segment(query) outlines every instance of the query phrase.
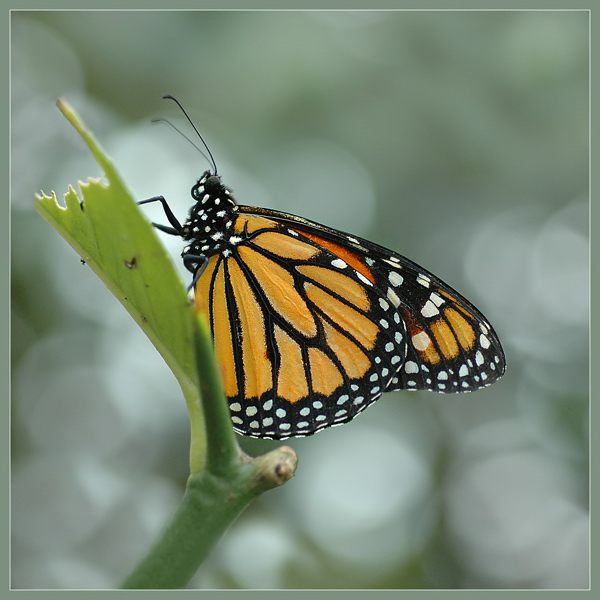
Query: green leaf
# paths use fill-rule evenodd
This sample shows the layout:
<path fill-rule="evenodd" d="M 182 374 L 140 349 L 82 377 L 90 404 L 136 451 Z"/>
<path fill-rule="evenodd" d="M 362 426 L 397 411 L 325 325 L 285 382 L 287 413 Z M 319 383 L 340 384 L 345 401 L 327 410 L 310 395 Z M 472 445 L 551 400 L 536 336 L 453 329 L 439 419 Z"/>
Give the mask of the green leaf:
<path fill-rule="evenodd" d="M 59 100 L 56 104 L 83 138 L 104 171 L 106 182 L 92 179 L 80 184 L 81 196 L 70 186 L 64 197 L 65 206 L 60 205 L 54 193 L 36 197 L 36 209 L 69 243 L 119 300 L 146 334 L 170 367 L 181 386 L 190 414 L 192 432 L 191 473 L 198 473 L 203 467 L 205 439 L 203 419 L 199 401 L 198 378 L 195 366 L 193 332 L 193 311 L 184 286 L 175 269 L 173 264 L 150 224 L 142 214 L 112 163 L 72 109 L 66 103 Z"/>
<path fill-rule="evenodd" d="M 294 475 L 297 459 L 293 450 L 285 446 L 254 459 L 242 453 L 235 437 L 208 326 L 201 314 L 195 314 L 182 284 L 167 254 L 110 161 L 70 107 L 59 100 L 59 108 L 85 140 L 105 173 L 107 182 L 89 179 L 86 183 L 80 183 L 81 196 L 70 186 L 62 207 L 54 194 L 36 197 L 36 209 L 73 247 L 121 302 L 157 348 L 178 379 L 187 402 L 191 423 L 190 475 L 182 502 L 171 521 L 124 583 L 125 588 L 170 588 L 184 586 L 226 530 L 249 502 L 265 491 L 283 484 Z M 200 405 L 200 388 L 205 406 Z"/>

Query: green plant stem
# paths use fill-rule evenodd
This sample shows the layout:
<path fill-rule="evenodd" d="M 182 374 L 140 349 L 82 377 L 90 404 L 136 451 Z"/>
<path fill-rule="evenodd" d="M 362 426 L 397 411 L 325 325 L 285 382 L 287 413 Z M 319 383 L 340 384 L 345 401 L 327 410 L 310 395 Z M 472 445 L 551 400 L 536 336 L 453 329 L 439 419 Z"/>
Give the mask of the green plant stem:
<path fill-rule="evenodd" d="M 206 427 L 206 462 L 203 470 L 190 475 L 183 499 L 172 520 L 150 551 L 123 584 L 125 589 L 152 589 L 179 588 L 185 586 L 219 539 L 250 501 L 268 489 L 281 485 L 293 476 L 296 464 L 296 455 L 291 448 L 284 446 L 252 460 L 239 449 L 232 427 L 227 402 L 222 390 L 221 378 L 212 348 L 212 342 L 205 320 L 199 315 L 195 335 L 196 357 L 201 384 L 202 406 Z"/>
<path fill-rule="evenodd" d="M 149 554 L 126 580 L 123 587 L 127 589 L 140 589 L 179 588 L 185 586 L 219 538 L 252 498 L 248 489 L 244 490 L 243 479 L 236 481 L 237 485 L 232 485 L 232 479 L 215 477 L 207 472 L 197 476 L 190 476 L 187 488 L 182 501 L 171 522 Z"/>
<path fill-rule="evenodd" d="M 167 589 L 180 588 L 186 585 L 219 539 L 251 500 L 270 488 L 283 483 L 293 475 L 296 458 L 291 448 L 282 447 L 245 465 L 240 464 L 225 476 L 219 477 L 207 472 L 194 476 L 190 476 L 184 497 L 172 520 L 150 552 L 126 580 L 122 586 L 126 589 Z"/>
<path fill-rule="evenodd" d="M 198 313 L 196 317 L 196 325 L 194 338 L 196 357 L 198 368 L 203 417 L 206 429 L 202 431 L 203 439 L 203 444 L 199 444 L 202 454 L 197 457 L 191 456 L 191 474 L 194 475 L 200 472 L 193 467 L 201 463 L 201 459 L 206 460 L 206 470 L 217 476 L 221 476 L 227 473 L 239 463 L 241 451 L 232 428 L 230 411 L 224 393 L 220 371 L 215 358 L 212 339 L 208 325 L 203 315 Z M 192 448 L 195 442 L 192 438 Z M 207 421 L 211 422 L 209 427 Z"/>

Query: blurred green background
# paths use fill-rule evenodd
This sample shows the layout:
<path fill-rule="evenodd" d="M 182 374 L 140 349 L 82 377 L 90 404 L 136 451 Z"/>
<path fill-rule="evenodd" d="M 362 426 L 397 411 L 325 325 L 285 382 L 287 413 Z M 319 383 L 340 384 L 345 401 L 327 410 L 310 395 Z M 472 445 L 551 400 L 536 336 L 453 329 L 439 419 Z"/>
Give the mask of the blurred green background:
<path fill-rule="evenodd" d="M 32 207 L 34 192 L 65 192 L 69 183 L 101 174 L 82 142 L 53 104 L 59 96 L 69 100 L 98 138 L 139 200 L 162 193 L 182 219 L 191 204 L 189 189 L 208 164 L 193 148 L 167 127 L 149 124 L 159 114 L 189 130 L 175 106 L 160 97 L 172 93 L 185 105 L 209 144 L 224 180 L 239 202 L 293 212 L 394 248 L 431 270 L 474 302 L 497 329 L 505 348 L 509 371 L 499 383 L 475 394 L 389 393 L 352 423 L 289 443 L 300 455 L 297 476 L 284 487 L 266 494 L 239 518 L 189 585 L 196 588 L 582 588 L 588 587 L 588 495 L 588 13 L 572 12 L 59 12 L 12 12 L 12 586 L 16 588 L 115 588 L 143 554 L 181 498 L 187 472 L 189 432 L 185 404 L 173 376 L 121 306 Z M 180 264 L 181 241 L 162 236 L 187 284 L 190 276 Z M 261 453 L 276 443 L 241 439 L 248 453 Z M 159 206 L 143 210 L 162 223 Z"/>

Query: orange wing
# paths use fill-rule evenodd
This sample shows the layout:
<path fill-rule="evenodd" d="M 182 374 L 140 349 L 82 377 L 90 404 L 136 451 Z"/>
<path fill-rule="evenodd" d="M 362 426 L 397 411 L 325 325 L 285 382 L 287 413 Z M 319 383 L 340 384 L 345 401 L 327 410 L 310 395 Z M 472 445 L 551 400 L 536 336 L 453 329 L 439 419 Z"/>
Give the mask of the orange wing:
<path fill-rule="evenodd" d="M 374 276 L 365 264 L 357 262 L 356 254 L 310 232 L 295 229 L 268 217 L 241 213 L 233 224 L 239 241 L 231 252 L 213 255 L 196 285 L 196 305 L 209 319 L 235 429 L 249 436 L 282 439 L 287 437 L 309 435 L 322 428 L 348 421 L 377 399 L 390 384 L 406 358 L 407 346 L 406 328 L 398 312 L 376 285 Z"/>
<path fill-rule="evenodd" d="M 264 212 L 296 229 L 317 243 L 344 258 L 353 268 L 378 289 L 380 294 L 390 302 L 400 316 L 407 334 L 406 357 L 385 391 L 404 390 L 428 390 L 440 392 L 469 392 L 489 385 L 504 375 L 506 364 L 503 350 L 497 335 L 480 311 L 461 295 L 434 275 L 403 256 L 370 241 L 335 230 L 296 216 L 263 209 L 240 207 L 242 211 Z"/>

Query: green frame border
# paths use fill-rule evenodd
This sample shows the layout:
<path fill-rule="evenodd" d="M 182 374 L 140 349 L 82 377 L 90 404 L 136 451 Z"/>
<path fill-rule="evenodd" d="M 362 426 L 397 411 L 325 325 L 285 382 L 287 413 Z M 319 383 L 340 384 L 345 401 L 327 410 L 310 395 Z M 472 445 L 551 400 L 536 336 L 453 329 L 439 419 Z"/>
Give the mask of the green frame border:
<path fill-rule="evenodd" d="M 166 8 L 164 0 L 131 1 L 105 0 L 101 3 L 90 0 L 63 0 L 55 2 L 51 9 L 45 2 L 20 2 L 4 3 L 2 12 L 3 26 L 1 30 L 6 38 L 4 47 L 9 50 L 2 64 L 2 78 L 10 92 L 10 12 L 18 10 L 228 10 L 300 10 L 321 9 L 408 10 L 443 10 L 448 11 L 475 10 L 495 10 L 508 11 L 541 10 L 588 11 L 591 49 L 590 56 L 590 114 L 594 99 L 598 100 L 598 78 L 591 78 L 591 67 L 600 46 L 600 37 L 596 32 L 597 12 L 586 2 L 571 7 L 563 0 L 530 0 L 525 8 L 521 2 L 498 2 L 459 0 L 451 6 L 442 0 L 433 0 L 426 3 L 406 0 L 387 0 L 374 5 L 365 1 L 351 0 L 328 2 L 326 6 L 318 0 L 282 4 L 271 1 L 254 3 L 250 6 L 241 0 L 226 2 L 208 2 L 204 0 L 178 0 L 176 7 Z M 361 598 L 378 596 L 382 594 L 397 596 L 414 595 L 423 598 L 435 595 L 439 597 L 439 591 L 397 591 L 355 590 L 307 591 L 290 590 L 281 591 L 201 591 L 203 597 L 227 597 L 242 594 L 247 598 L 282 597 L 292 599 L 325 595 L 329 598 L 360 594 Z M 6 282 L 7 292 L 2 297 L 1 308 L 6 317 L 2 325 L 3 339 L 7 339 L 6 358 L 0 377 L 8 400 L 10 396 L 10 262 L 10 200 L 4 203 L 5 211 L 0 234 L 5 241 L 1 251 L 7 255 L 2 262 L 0 278 Z M 10 591 L 10 577 L 9 481 L 10 473 L 9 426 L 10 414 L 9 402 L 5 402 L 3 416 L 6 439 L 7 457 L 2 463 L 2 478 L 7 492 L 2 494 L 3 513 L 8 517 L 3 522 L 7 544 L 3 544 L 3 564 L 0 589 Z M 596 205 L 591 195 L 590 208 L 591 307 L 596 297 L 597 283 L 594 279 L 595 234 L 598 223 Z M 6 198 L 10 199 L 10 144 L 4 144 L 0 150 L 4 170 L 2 180 Z M 0 98 L 1 111 L 7 116 L 1 126 L 6 139 L 10 139 L 10 96 L 8 92 Z M 595 321 L 591 318 L 590 361 L 593 366 L 598 335 Z M 590 368 L 590 399 L 594 398 L 600 383 L 600 372 Z M 597 171 L 594 167 L 596 162 L 593 155 L 590 159 L 590 191 L 596 190 Z M 453 590 L 440 593 L 456 595 L 467 593 L 482 596 L 499 591 L 479 591 Z M 598 126 L 591 120 L 590 137 L 590 148 L 599 142 Z M 595 572 L 594 531 L 592 526 L 591 578 Z M 596 488 L 595 480 L 590 480 L 590 507 L 592 511 Z M 545 592 L 562 597 L 576 593 L 571 591 L 550 591 Z M 529 592 L 507 590 L 499 593 L 525 595 Z M 591 410 L 590 428 L 594 429 L 596 414 Z M 593 462 L 595 448 L 591 437 L 590 453 Z M 124 591 L 104 592 L 115 596 L 129 593 Z M 52 590 L 53 596 L 72 593 Z M 93 591 L 83 591 L 85 595 L 97 593 Z M 160 591 L 161 595 L 174 592 Z M 21 591 L 13 593 L 32 593 Z"/>

